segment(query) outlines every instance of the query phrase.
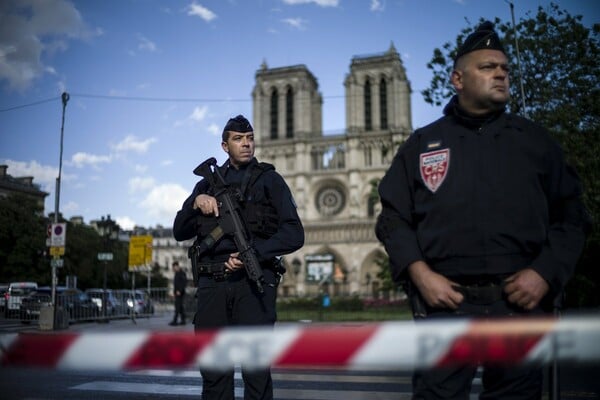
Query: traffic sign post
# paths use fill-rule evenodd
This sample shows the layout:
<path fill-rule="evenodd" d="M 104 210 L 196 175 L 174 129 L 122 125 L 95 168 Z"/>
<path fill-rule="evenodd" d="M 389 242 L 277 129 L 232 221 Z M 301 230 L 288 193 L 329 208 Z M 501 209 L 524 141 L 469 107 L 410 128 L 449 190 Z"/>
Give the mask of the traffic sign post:
<path fill-rule="evenodd" d="M 132 292 L 135 293 L 135 272 L 144 270 L 148 271 L 148 290 L 150 287 L 150 273 L 151 269 L 149 266 L 152 260 L 152 243 L 153 237 L 150 235 L 143 235 L 139 236 L 134 236 L 130 237 L 129 248 L 128 271 L 132 273 Z M 132 313 L 132 319 L 135 324 L 135 313 Z"/>
<path fill-rule="evenodd" d="M 50 247 L 50 255 L 55 257 L 62 256 L 65 254 L 65 247 L 63 246 L 61 247 Z"/>
<path fill-rule="evenodd" d="M 104 252 L 106 253 L 98 253 L 97 256 L 99 261 L 112 261 L 113 259 L 113 253 L 109 252 Z"/>
<path fill-rule="evenodd" d="M 152 260 L 152 236 L 148 235 L 141 236 L 133 236 L 130 238 L 129 249 L 129 253 L 128 270 L 131 272 L 142 270 L 150 264 Z"/>
<path fill-rule="evenodd" d="M 64 247 L 66 243 L 66 233 L 67 227 L 66 223 L 53 223 L 51 227 L 50 238 L 50 247 Z"/>

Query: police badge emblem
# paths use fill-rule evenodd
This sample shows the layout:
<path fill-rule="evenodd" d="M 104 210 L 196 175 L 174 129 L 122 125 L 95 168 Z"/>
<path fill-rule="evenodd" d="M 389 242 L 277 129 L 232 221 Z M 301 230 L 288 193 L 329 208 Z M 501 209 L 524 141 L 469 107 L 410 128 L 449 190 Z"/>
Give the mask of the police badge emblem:
<path fill-rule="evenodd" d="M 445 179 L 449 168 L 450 156 L 450 149 L 442 149 L 434 151 L 420 154 L 420 173 L 423 181 L 427 188 L 433 193 L 437 191 Z"/>

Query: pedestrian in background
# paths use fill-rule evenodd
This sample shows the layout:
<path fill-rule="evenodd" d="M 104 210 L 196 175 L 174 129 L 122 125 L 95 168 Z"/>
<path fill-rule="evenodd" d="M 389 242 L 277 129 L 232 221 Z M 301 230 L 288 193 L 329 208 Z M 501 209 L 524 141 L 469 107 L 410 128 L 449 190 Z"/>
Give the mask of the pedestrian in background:
<path fill-rule="evenodd" d="M 456 94 L 444 108 L 444 116 L 431 124 L 414 132 L 400 148 L 379 186 L 382 209 L 376 225 L 376 233 L 389 255 L 392 275 L 396 282 L 407 280 L 415 318 L 422 319 L 469 317 L 534 316 L 551 309 L 554 299 L 561 294 L 574 269 L 583 247 L 589 220 L 581 199 L 582 189 L 576 173 L 565 162 L 562 150 L 551 138 L 546 129 L 525 118 L 505 112 L 509 97 L 509 65 L 503 46 L 491 22 L 483 22 L 464 42 L 457 52 L 451 78 Z M 541 399 L 543 372 L 540 367 L 502 367 L 484 364 L 481 399 Z M 454 368 L 414 371 L 413 391 L 415 399 L 468 399 L 477 366 L 466 365 Z"/>
<path fill-rule="evenodd" d="M 182 269 L 176 260 L 172 265 L 174 273 L 174 294 L 175 312 L 173 320 L 168 324 L 172 326 L 178 325 L 178 320 L 179 318 L 181 326 L 186 324 L 186 319 L 184 305 L 185 295 L 187 284 L 187 278 L 185 273 Z"/>
<path fill-rule="evenodd" d="M 219 169 L 229 187 L 239 188 L 241 213 L 251 235 L 251 242 L 264 276 L 263 294 L 247 274 L 232 236 L 226 235 L 216 242 L 210 250 L 198 258 L 197 309 L 194 320 L 196 330 L 211 329 L 234 325 L 262 325 L 273 326 L 276 320 L 276 296 L 280 278 L 284 271 L 280 262 L 280 256 L 296 251 L 304 244 L 304 232 L 290 189 L 282 177 L 271 164 L 259 163 L 254 156 L 255 145 L 253 128 L 245 117 L 239 115 L 228 120 L 222 132 L 222 148 L 228 155 L 228 159 Z M 202 242 L 218 224 L 219 206 L 207 179 L 199 181 L 175 218 L 173 232 L 176 240 L 181 241 L 196 237 L 196 243 Z M 202 367 L 202 400 L 234 400 L 234 372 Z M 244 383 L 244 399 L 268 400 L 273 398 L 273 387 L 270 369 L 247 368 L 242 364 L 242 376 Z"/>

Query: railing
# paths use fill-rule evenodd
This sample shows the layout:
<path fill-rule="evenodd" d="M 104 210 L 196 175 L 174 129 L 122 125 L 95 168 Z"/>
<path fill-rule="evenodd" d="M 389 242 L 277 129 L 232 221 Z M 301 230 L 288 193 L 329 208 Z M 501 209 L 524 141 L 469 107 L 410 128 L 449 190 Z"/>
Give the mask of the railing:
<path fill-rule="evenodd" d="M 149 293 L 146 289 L 131 290 L 121 289 L 109 289 L 105 292 L 101 289 L 91 289 L 86 291 L 70 290 L 66 293 L 57 293 L 56 302 L 57 318 L 69 324 L 88 321 L 130 318 L 142 318 L 164 313 L 171 310 L 173 306 L 173 300 L 169 293 L 167 288 L 151 288 Z M 51 305 L 50 295 L 38 293 L 24 299 L 21 304 L 18 312 L 7 314 L 6 318 L 18 319 L 24 324 L 37 323 L 40 317 L 43 308 Z"/>

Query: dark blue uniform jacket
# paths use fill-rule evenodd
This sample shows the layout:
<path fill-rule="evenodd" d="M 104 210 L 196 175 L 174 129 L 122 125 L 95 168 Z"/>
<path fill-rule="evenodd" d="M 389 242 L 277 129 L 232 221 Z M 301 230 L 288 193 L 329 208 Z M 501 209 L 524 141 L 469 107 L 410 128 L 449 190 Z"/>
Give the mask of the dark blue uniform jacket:
<path fill-rule="evenodd" d="M 304 240 L 304 230 L 296 209 L 296 205 L 289 188 L 282 177 L 272 168 L 262 173 L 255 182 L 246 192 L 246 201 L 261 202 L 267 201 L 276 211 L 278 219 L 278 227 L 276 232 L 271 236 L 267 238 L 257 236 L 253 237 L 253 245 L 260 263 L 271 260 L 275 257 L 290 253 L 302 247 Z M 196 185 L 192 193 L 185 201 L 174 222 L 173 232 L 176 240 L 180 241 L 196 237 L 199 227 L 197 223 L 203 219 L 196 218 L 201 215 L 200 210 L 193 210 L 194 199 L 200 194 L 208 193 L 209 186 L 207 180 L 201 180 Z M 232 238 L 225 236 L 206 257 L 218 261 L 226 260 L 231 253 L 238 252 Z M 254 159 L 247 165 L 238 170 L 232 167 L 226 162 L 220 169 L 228 184 L 240 187 L 249 165 L 259 163 Z"/>
<path fill-rule="evenodd" d="M 453 107 L 457 104 L 454 98 L 445 110 L 445 116 L 414 133 L 399 149 L 391 166 L 378 187 L 383 209 L 377 221 L 376 233 L 389 255 L 394 279 L 401 282 L 408 264 L 422 259 L 434 270 L 448 277 L 475 275 L 505 275 L 530 266 L 545 279 L 556 294 L 571 276 L 585 240 L 586 211 L 581 200 L 582 189 L 577 175 L 565 162 L 561 149 L 541 126 L 516 115 L 501 113 L 482 125 L 472 125 L 455 114 Z"/>

